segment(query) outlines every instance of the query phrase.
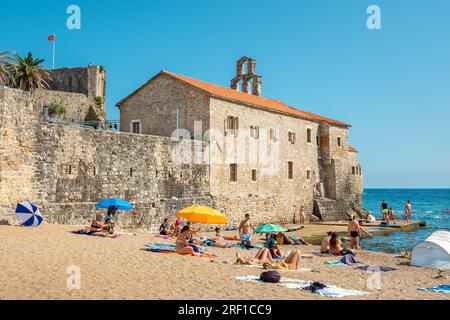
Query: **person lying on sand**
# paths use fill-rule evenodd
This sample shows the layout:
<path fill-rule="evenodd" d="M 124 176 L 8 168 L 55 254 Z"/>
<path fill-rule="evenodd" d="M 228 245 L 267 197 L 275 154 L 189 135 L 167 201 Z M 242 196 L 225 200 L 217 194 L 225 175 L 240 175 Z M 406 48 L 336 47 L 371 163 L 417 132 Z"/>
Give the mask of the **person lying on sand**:
<path fill-rule="evenodd" d="M 286 261 L 274 261 L 271 263 L 267 262 L 263 264 L 263 268 L 266 269 L 271 269 L 294 270 L 298 270 L 300 266 L 300 262 L 301 254 L 300 250 L 297 249 L 290 253 L 290 255 L 284 260 Z"/>
<path fill-rule="evenodd" d="M 258 251 L 255 258 L 242 258 L 239 253 L 236 253 L 236 264 L 245 265 L 261 265 L 267 269 L 276 269 L 297 270 L 299 267 L 299 265 L 301 254 L 299 250 L 296 250 L 287 257 L 285 261 L 276 261 L 272 259 L 269 249 L 263 248 Z"/>
<path fill-rule="evenodd" d="M 261 248 L 257 253 L 255 257 L 255 258 L 248 257 L 246 258 L 241 258 L 239 252 L 236 253 L 236 264 L 247 265 L 262 265 L 267 262 L 272 262 L 274 261 L 271 256 L 269 249 L 265 248 Z"/>
<path fill-rule="evenodd" d="M 190 246 L 189 242 L 189 238 L 193 236 L 196 233 L 188 226 L 186 226 L 181 229 L 180 233 L 177 238 L 176 243 L 176 248 L 175 252 L 179 254 L 186 255 L 190 255 L 194 254 L 194 250 L 192 246 Z"/>
<path fill-rule="evenodd" d="M 275 236 L 277 237 L 273 236 L 271 237 L 275 237 L 277 245 L 300 245 L 298 244 L 305 245 L 312 245 L 307 242 L 301 237 L 299 236 L 298 238 L 288 237 L 285 232 L 280 232 Z"/>
<path fill-rule="evenodd" d="M 326 237 L 322 240 L 321 247 L 321 254 L 326 254 L 330 253 L 330 242 L 332 234 L 331 230 L 330 232 L 328 232 Z"/>

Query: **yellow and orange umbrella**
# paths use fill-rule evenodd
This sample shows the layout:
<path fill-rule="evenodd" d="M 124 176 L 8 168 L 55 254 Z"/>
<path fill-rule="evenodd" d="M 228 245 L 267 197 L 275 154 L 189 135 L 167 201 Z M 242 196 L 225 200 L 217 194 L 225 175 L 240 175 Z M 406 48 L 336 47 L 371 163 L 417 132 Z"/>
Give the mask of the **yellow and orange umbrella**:
<path fill-rule="evenodd" d="M 224 224 L 228 223 L 229 219 L 218 211 L 208 207 L 200 206 L 192 206 L 187 208 L 186 208 L 176 214 L 176 218 L 182 218 L 193 223 L 208 224 Z"/>

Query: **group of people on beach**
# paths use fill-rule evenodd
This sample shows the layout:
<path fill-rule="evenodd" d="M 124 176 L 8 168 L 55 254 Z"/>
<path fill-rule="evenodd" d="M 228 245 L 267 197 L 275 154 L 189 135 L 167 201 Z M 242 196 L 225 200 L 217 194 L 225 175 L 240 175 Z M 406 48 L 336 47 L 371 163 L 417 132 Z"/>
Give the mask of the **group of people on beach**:
<path fill-rule="evenodd" d="M 117 208 L 111 206 L 108 210 L 104 220 L 102 215 L 97 214 L 91 223 L 89 231 L 91 236 L 97 236 L 114 238 L 120 236 L 115 230 L 115 224 L 113 223 L 113 219 L 117 212 Z"/>
<path fill-rule="evenodd" d="M 389 225 L 391 221 L 399 220 L 400 219 L 396 216 L 395 212 L 392 207 L 390 207 L 388 203 L 384 200 L 383 200 L 381 204 L 381 212 L 383 216 L 383 221 L 388 225 Z M 405 205 L 404 221 L 410 222 L 411 221 L 412 209 L 412 205 L 410 200 L 409 199 Z"/>

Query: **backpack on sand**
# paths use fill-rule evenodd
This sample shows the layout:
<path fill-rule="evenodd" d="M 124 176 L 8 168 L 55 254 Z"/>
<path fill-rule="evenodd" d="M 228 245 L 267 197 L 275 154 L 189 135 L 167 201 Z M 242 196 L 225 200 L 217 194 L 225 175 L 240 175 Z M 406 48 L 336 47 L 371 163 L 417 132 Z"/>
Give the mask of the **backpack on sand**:
<path fill-rule="evenodd" d="M 260 277 L 260 280 L 264 282 L 271 283 L 279 283 L 281 279 L 281 274 L 277 271 L 266 271 L 268 272 L 263 272 Z"/>

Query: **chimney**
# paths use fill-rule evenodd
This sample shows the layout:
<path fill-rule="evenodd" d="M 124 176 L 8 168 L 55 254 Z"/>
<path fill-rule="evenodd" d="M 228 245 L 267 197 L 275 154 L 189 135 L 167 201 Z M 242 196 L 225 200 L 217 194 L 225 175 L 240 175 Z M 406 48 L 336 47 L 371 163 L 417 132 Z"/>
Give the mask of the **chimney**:
<path fill-rule="evenodd" d="M 243 57 L 237 62 L 236 71 L 237 69 L 236 76 L 231 82 L 231 89 L 239 91 L 240 83 L 242 83 L 242 92 L 258 96 L 262 96 L 262 79 L 260 75 L 256 75 L 256 60 L 248 57 Z M 244 70 L 247 69 L 247 72 Z"/>

